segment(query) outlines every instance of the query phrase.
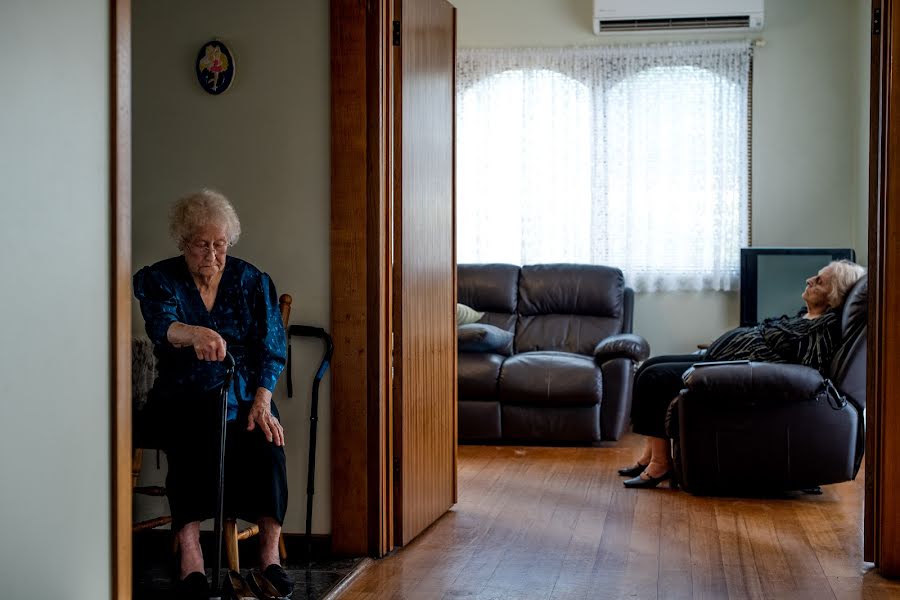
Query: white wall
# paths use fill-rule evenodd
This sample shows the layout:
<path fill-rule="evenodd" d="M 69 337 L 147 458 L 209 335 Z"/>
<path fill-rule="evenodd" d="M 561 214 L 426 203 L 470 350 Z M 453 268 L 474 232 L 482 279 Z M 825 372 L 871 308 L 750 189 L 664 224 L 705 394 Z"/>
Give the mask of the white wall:
<path fill-rule="evenodd" d="M 860 156 L 867 152 L 867 130 L 860 127 L 867 122 L 867 79 L 859 71 L 868 50 L 867 0 L 767 0 L 766 5 L 766 27 L 761 36 L 767 44 L 756 51 L 754 74 L 753 174 L 753 245 L 777 245 L 854 246 L 865 257 L 864 173 Z M 592 35 L 592 2 L 585 0 L 453 0 L 458 9 L 458 46 L 468 47 L 564 46 L 685 39 L 686 35 L 602 38 Z M 739 323 L 739 307 L 736 293 L 661 293 L 636 296 L 635 330 L 647 337 L 655 354 L 686 351 Z"/>
<path fill-rule="evenodd" d="M 330 194 L 329 181 L 329 16 L 327 0 L 270 0 L 264 3 L 227 0 L 214 5 L 176 0 L 134 0 L 134 186 L 133 261 L 136 268 L 178 253 L 167 235 L 166 216 L 170 202 L 187 192 L 207 185 L 220 190 L 232 200 L 242 221 L 243 237 L 231 253 L 252 262 L 272 275 L 279 293 L 292 293 L 294 300 L 291 322 L 329 327 L 329 255 Z M 295 397 L 287 400 L 283 377 L 275 394 L 286 430 L 290 501 L 285 526 L 287 532 L 302 532 L 304 528 L 310 385 L 322 353 L 317 341 L 293 340 Z M 192 67 L 200 45 L 215 37 L 227 42 L 235 57 L 236 73 L 234 87 L 220 96 L 207 95 L 198 85 Z M 327 376 L 321 388 L 314 523 L 314 533 L 330 532 L 330 396 Z M 156 460 L 145 460 L 145 475 L 162 476 L 147 470 Z M 135 331 L 143 333 L 143 324 L 136 312 Z"/>
<path fill-rule="evenodd" d="M 855 59 L 855 74 L 858 82 L 854 85 L 858 95 L 857 99 L 860 109 L 857 113 L 858 119 L 856 126 L 857 142 L 859 150 L 857 157 L 857 203 L 854 245 L 857 251 L 857 262 L 868 267 L 868 212 L 869 158 L 868 147 L 870 139 L 870 112 L 868 108 L 870 100 L 871 68 L 871 2 L 864 0 L 858 0 L 856 19 L 857 53 Z"/>
<path fill-rule="evenodd" d="M 105 0 L 4 0 L 0 5 L 0 282 L 0 387 L 3 410 L 0 426 L 0 594 L 4 598 L 110 599 L 111 585 L 109 244 L 109 3 Z"/>

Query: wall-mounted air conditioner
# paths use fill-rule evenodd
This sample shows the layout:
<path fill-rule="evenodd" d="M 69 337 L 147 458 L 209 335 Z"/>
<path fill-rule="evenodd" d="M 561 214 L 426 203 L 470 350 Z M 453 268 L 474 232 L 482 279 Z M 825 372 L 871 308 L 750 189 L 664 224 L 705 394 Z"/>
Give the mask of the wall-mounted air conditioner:
<path fill-rule="evenodd" d="M 738 31 L 751 32 L 763 30 L 764 22 L 764 0 L 594 0 L 594 31 L 596 35 L 610 34 L 689 31 Z"/>

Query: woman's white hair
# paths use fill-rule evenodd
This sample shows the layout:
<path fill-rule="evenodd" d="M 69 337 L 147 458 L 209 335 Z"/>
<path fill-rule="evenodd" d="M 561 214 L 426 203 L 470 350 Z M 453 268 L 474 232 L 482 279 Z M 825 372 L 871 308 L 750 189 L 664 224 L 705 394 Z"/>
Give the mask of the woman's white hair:
<path fill-rule="evenodd" d="M 224 195 L 216 191 L 208 189 L 203 189 L 180 198 L 174 203 L 169 214 L 169 232 L 179 249 L 183 251 L 186 245 L 198 229 L 205 226 L 211 225 L 224 227 L 229 246 L 236 244 L 240 236 L 241 230 L 241 224 L 236 212 L 231 204 Z"/>
<path fill-rule="evenodd" d="M 831 273 L 831 290 L 828 295 L 828 302 L 830 307 L 839 307 L 843 302 L 846 295 L 852 286 L 865 274 L 866 270 L 860 265 L 848 260 L 840 260 L 829 263 L 828 267 Z"/>

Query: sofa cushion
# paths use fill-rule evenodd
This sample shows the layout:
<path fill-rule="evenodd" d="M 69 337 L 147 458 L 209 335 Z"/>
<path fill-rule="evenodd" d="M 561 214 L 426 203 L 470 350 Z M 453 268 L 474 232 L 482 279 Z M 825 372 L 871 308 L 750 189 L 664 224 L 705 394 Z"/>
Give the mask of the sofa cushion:
<path fill-rule="evenodd" d="M 460 353 L 458 357 L 458 397 L 470 400 L 497 400 L 497 383 L 504 357 L 493 353 Z"/>
<path fill-rule="evenodd" d="M 518 313 L 523 316 L 557 314 L 561 314 L 604 317 L 621 320 L 623 311 L 624 279 L 621 270 L 607 266 L 576 264 L 547 264 L 522 266 L 519 284 L 519 294 Z"/>
<path fill-rule="evenodd" d="M 498 354 L 509 355 L 511 351 L 513 338 L 513 333 L 494 326 L 480 323 L 474 323 L 457 327 L 458 352 L 490 352 Z"/>
<path fill-rule="evenodd" d="M 518 282 L 520 268 L 514 265 L 500 264 L 462 264 L 458 266 L 457 275 L 458 301 L 485 313 L 478 323 L 495 326 L 500 329 L 514 333 L 517 319 L 516 310 Z M 511 346 L 509 352 L 513 351 Z"/>
<path fill-rule="evenodd" d="M 517 323 L 514 344 L 514 352 L 519 353 L 541 351 L 558 351 L 592 356 L 597 343 L 607 337 L 621 333 L 621 322 L 615 319 L 603 317 L 579 316 L 551 314 L 553 315 L 521 316 Z"/>
<path fill-rule="evenodd" d="M 498 386 L 498 393 L 502 404 L 552 407 L 571 406 L 591 406 L 600 403 L 602 396 L 602 373 L 595 365 L 592 358 L 570 353 L 556 352 L 531 352 L 515 355 L 505 360 L 500 371 Z"/>
<path fill-rule="evenodd" d="M 591 355 L 597 343 L 604 338 L 623 332 L 624 302 L 624 277 L 619 269 L 595 265 L 558 264 L 554 265 L 533 265 L 522 267 L 519 286 L 518 320 L 514 345 L 514 352 L 559 351 Z"/>
<path fill-rule="evenodd" d="M 514 265 L 502 264 L 459 264 L 457 270 L 457 283 L 458 297 L 457 301 L 481 311 L 510 314 L 516 313 L 518 283 L 520 267 Z"/>

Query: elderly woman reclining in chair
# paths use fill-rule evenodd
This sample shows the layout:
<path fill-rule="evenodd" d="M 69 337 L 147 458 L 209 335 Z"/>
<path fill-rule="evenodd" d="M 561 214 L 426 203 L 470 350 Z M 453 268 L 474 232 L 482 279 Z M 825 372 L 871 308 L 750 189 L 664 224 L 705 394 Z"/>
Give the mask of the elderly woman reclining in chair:
<path fill-rule="evenodd" d="M 704 356 L 690 355 L 655 356 L 643 364 L 635 377 L 632 417 L 634 431 L 646 436 L 644 448 L 635 465 L 619 469 L 619 475 L 630 477 L 623 485 L 633 488 L 651 488 L 672 477 L 672 465 L 665 428 L 666 413 L 670 403 L 683 387 L 682 375 L 695 363 L 702 362 L 736 360 L 801 364 L 820 370 L 827 367 L 840 341 L 841 322 L 836 311 L 842 304 L 848 291 L 864 274 L 864 267 L 848 261 L 834 261 L 806 280 L 806 287 L 801 296 L 807 307 L 794 317 L 785 316 L 767 319 L 756 326 L 737 328 L 725 333 L 712 343 Z"/>

